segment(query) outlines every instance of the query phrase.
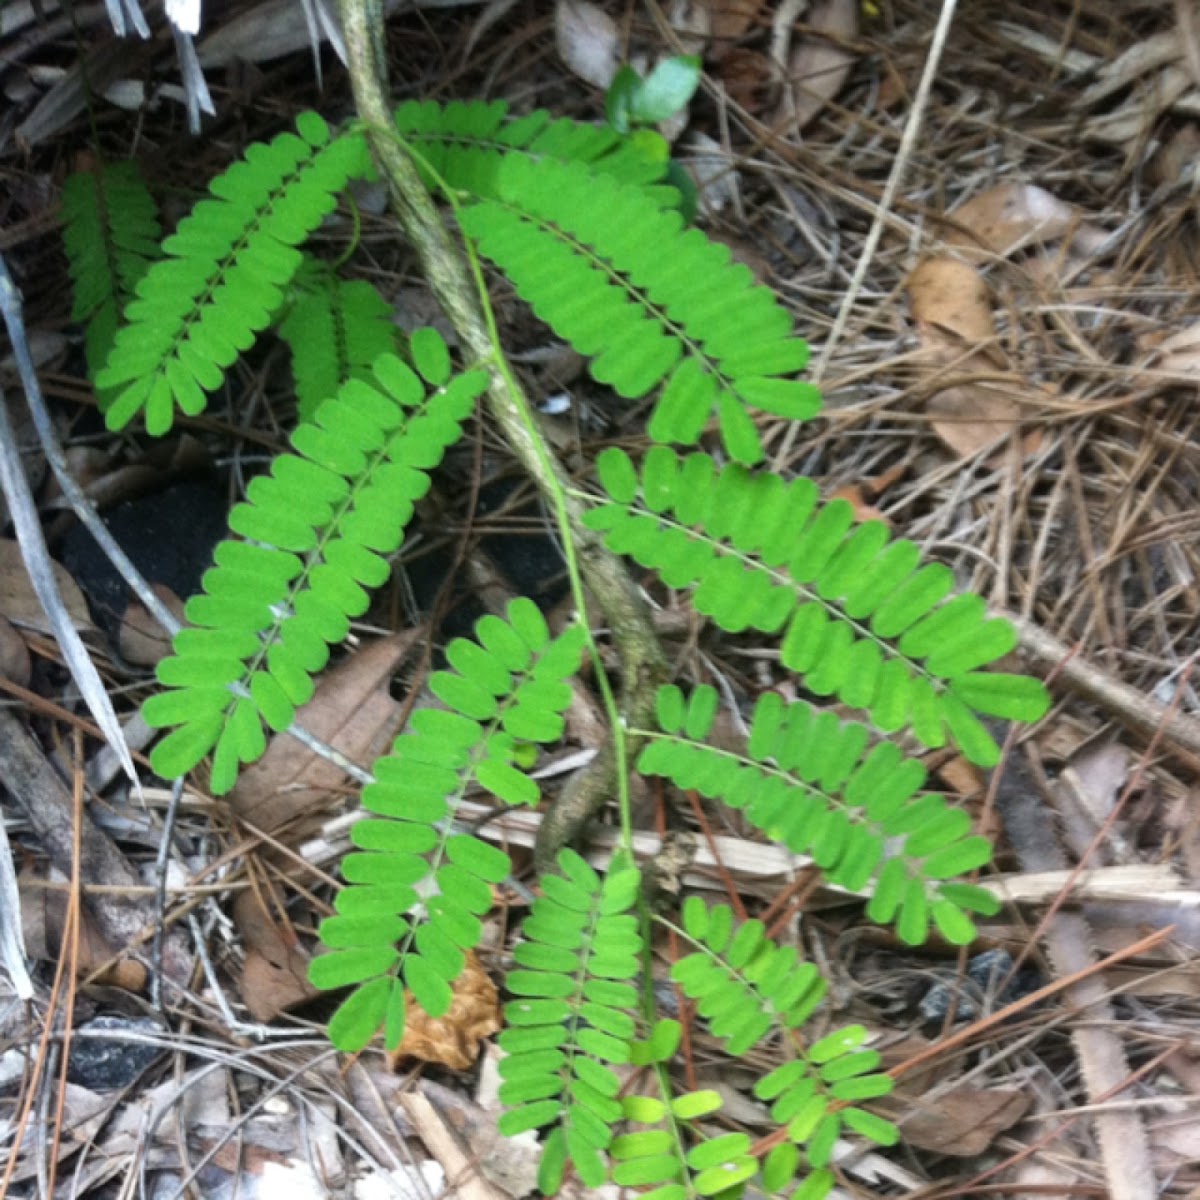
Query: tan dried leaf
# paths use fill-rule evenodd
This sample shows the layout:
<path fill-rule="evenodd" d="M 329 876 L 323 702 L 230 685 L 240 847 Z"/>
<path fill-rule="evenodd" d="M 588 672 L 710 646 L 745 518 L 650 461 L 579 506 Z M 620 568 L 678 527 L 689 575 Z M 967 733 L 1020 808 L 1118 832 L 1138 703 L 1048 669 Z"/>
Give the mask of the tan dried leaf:
<path fill-rule="evenodd" d="M 907 287 L 923 353 L 919 361 L 933 387 L 944 378 L 949 385 L 934 391 L 927 405 L 935 433 L 960 457 L 971 457 L 1017 429 L 1022 412 L 1020 397 L 1024 390 L 999 378 L 1006 362 L 996 342 L 991 297 L 985 281 L 973 265 L 955 258 L 943 256 L 925 260 L 911 273 Z M 1035 430 L 1024 448 L 1027 453 L 1036 446 L 1039 434 Z"/>
<path fill-rule="evenodd" d="M 266 1023 L 291 1008 L 315 998 L 319 993 L 307 980 L 309 957 L 296 943 L 294 936 L 282 929 L 265 910 L 259 896 L 251 889 L 239 894 L 233 910 L 234 921 L 246 950 L 239 983 L 241 997 L 255 1021 Z"/>
<path fill-rule="evenodd" d="M 1026 183 L 1006 182 L 970 199 L 953 211 L 952 216 L 960 228 L 949 231 L 946 242 L 970 251 L 985 251 L 1002 257 L 1031 244 L 1056 240 L 1070 233 L 1072 249 L 1078 256 L 1094 253 L 1107 238 L 1105 231 L 1097 226 L 1084 221 L 1078 209 L 1038 186 Z"/>
<path fill-rule="evenodd" d="M 789 121 L 796 130 L 803 130 L 843 88 L 857 55 L 844 44 L 857 37 L 859 26 L 859 0 L 819 0 L 812 7 L 806 23 L 810 32 L 794 48 L 788 62 L 787 78 L 788 84 L 780 117 Z"/>
<path fill-rule="evenodd" d="M 876 507 L 870 502 L 864 492 L 863 486 L 859 484 L 848 484 L 834 490 L 831 494 L 830 499 L 841 499 L 850 504 L 854 510 L 854 519 L 859 522 L 874 520 L 890 525 L 888 518 Z"/>
<path fill-rule="evenodd" d="M 31 675 L 31 658 L 27 644 L 16 628 L 7 618 L 0 616 L 0 675 L 22 687 L 28 686 Z"/>
<path fill-rule="evenodd" d="M 719 58 L 731 48 L 731 44 L 745 36 L 754 25 L 763 6 L 763 0 L 706 0 L 712 37 L 714 42 L 714 54 Z"/>
<path fill-rule="evenodd" d="M 748 47 L 734 47 L 722 57 L 717 72 L 731 101 L 752 115 L 758 115 L 763 112 L 773 94 L 778 74 L 772 61 L 764 54 Z"/>
<path fill-rule="evenodd" d="M 417 643 L 421 631 L 409 630 L 374 641 L 322 676 L 313 700 L 297 712 L 297 719 L 306 729 L 354 761 L 368 763 L 386 749 L 399 723 L 400 705 L 390 696 L 389 683 L 399 665 Z M 302 817 L 316 821 L 346 779 L 340 768 L 315 755 L 285 733 L 273 737 L 263 758 L 243 772 L 229 799 L 236 816 L 265 831 L 271 832 Z"/>
<path fill-rule="evenodd" d="M 34 591 L 25 568 L 18 543 L 12 539 L 0 539 L 0 614 L 18 626 L 48 635 L 53 632 Z M 54 578 L 72 625 L 80 632 L 90 631 L 93 627 L 88 608 L 82 593 L 70 574 L 59 563 L 52 563 Z"/>
<path fill-rule="evenodd" d="M 996 340 L 992 300 L 987 284 L 974 266 L 953 257 L 933 257 L 925 260 L 912 271 L 907 284 L 912 315 L 917 322 L 955 335 L 963 343 L 959 349 L 988 347 Z M 930 340 L 927 330 L 921 329 L 922 342 L 927 348 Z M 944 341 L 935 345 L 940 352 L 946 348 Z"/>
<path fill-rule="evenodd" d="M 557 49 L 566 66 L 577 76 L 596 87 L 606 89 L 612 81 L 620 64 L 620 34 L 615 21 L 602 9 L 586 0 L 558 0 L 555 9 L 555 32 Z"/>
<path fill-rule="evenodd" d="M 136 596 L 131 596 L 123 616 L 119 632 L 119 649 L 122 656 L 130 663 L 141 666 L 155 666 L 171 651 L 171 640 L 169 634 L 154 619 Z M 164 584 L 152 583 L 150 588 L 179 620 L 183 621 L 184 602 L 169 588 Z"/>
<path fill-rule="evenodd" d="M 926 406 L 931 419 L 931 427 L 940 439 L 961 458 L 969 458 L 994 445 L 1000 437 L 1016 431 L 1022 410 L 1020 404 L 1009 395 L 994 386 L 980 382 L 946 388 L 931 397 Z"/>
<path fill-rule="evenodd" d="M 942 1154 L 958 1157 L 973 1157 L 986 1151 L 996 1137 L 1020 1121 L 1029 1109 L 1032 1099 L 1028 1093 L 1014 1089 L 982 1089 L 962 1084 L 930 1101 L 915 1098 L 905 1106 L 906 1113 L 903 1128 L 906 1143 Z"/>
<path fill-rule="evenodd" d="M 497 989 L 473 952 L 468 952 L 464 969 L 453 985 L 451 1007 L 443 1017 L 431 1018 L 409 996 L 408 1014 L 404 1036 L 398 1049 L 390 1057 L 393 1067 L 406 1058 L 444 1065 L 454 1070 L 464 1070 L 472 1066 L 478 1056 L 481 1042 L 501 1028 L 500 1007 Z"/>

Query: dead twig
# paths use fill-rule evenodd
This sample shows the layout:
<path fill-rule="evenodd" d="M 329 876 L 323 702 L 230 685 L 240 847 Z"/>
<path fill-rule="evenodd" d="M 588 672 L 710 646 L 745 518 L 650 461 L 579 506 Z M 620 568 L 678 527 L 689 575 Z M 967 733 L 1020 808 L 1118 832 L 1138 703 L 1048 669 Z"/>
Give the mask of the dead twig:
<path fill-rule="evenodd" d="M 1161 742 L 1185 758 L 1190 766 L 1200 769 L 1200 719 L 1170 709 L 1083 659 L 1077 652 L 1030 620 L 1013 615 L 1012 619 L 1019 632 L 1021 648 L 1035 665 L 1055 672 L 1056 680 L 1066 688 L 1100 705 L 1124 725 L 1148 736 L 1159 735 Z"/>

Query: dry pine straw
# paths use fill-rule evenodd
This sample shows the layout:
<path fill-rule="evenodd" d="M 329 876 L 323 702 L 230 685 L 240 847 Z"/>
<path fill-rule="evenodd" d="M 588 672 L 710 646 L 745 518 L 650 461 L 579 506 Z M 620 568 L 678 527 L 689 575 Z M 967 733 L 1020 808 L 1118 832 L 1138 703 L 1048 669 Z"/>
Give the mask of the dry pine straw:
<path fill-rule="evenodd" d="M 829 412 L 790 447 L 786 464 L 860 496 L 901 532 L 955 567 L 963 583 L 1069 646 L 1136 695 L 1176 699 L 1168 685 L 1196 654 L 1200 608 L 1200 456 L 1194 386 L 1155 369 L 1155 345 L 1200 318 L 1195 199 L 1173 181 L 1169 145 L 1197 120 L 1187 112 L 1157 112 L 1134 84 L 1091 100 L 1094 77 L 1056 70 L 1041 44 L 1108 64 L 1126 49 L 1176 28 L 1176 11 L 1168 5 L 964 3 L 950 32 L 916 146 L 843 335 L 828 355 L 823 381 Z M 716 92 L 699 109 L 711 133 L 729 138 L 740 183 L 740 204 L 712 224 L 790 303 L 802 333 L 821 348 L 856 267 L 897 153 L 936 15 L 928 4 L 898 3 L 863 25 L 850 80 L 798 138 L 769 136 L 769 93 L 759 111 L 743 111 Z M 1006 179 L 1037 184 L 1113 235 L 1107 253 L 1091 262 L 1031 250 L 985 264 L 1006 371 L 1022 399 L 1022 434 L 964 461 L 931 433 L 925 404 L 932 389 L 907 308 L 906 281 L 917 262 L 935 249 L 945 214 Z M 595 96 L 563 73 L 542 6 L 518 5 L 466 56 L 475 10 L 431 11 L 395 27 L 393 77 L 415 91 L 444 96 L 489 93 L 586 117 L 595 115 Z M 1000 1147 L 1013 1151 L 1050 1132 L 1045 1182 L 1081 1177 L 1099 1185 L 1091 1125 L 1077 1120 L 1056 1137 L 1046 1114 L 1071 1112 L 1082 1096 L 1061 1010 L 1049 1008 L 987 1033 L 987 1041 L 937 1060 L 983 1087 L 1016 1086 L 1033 1093 L 1042 1121 Z M 843 997 L 858 992 L 890 1035 L 902 1033 L 912 1011 L 884 1004 L 909 974 L 937 962 L 878 951 L 865 988 L 850 968 L 864 965 L 853 940 L 863 935 L 816 920 L 808 947 L 831 968 Z M 1196 831 L 1173 820 L 1171 806 L 1196 787 L 1195 765 L 1164 748 L 1137 777 L 1138 827 L 1125 829 L 1131 852 L 1155 862 Z M 1137 1065 L 1152 1061 L 1195 1026 L 1195 1001 L 1186 994 L 1116 1002 L 1123 1042 Z M 1149 734 L 1113 731 L 1097 704 L 1068 703 L 1038 736 L 1040 754 L 1052 767 L 1087 739 L 1116 735 L 1142 750 Z M 50 239 L 16 247 L 27 269 L 29 324 L 60 324 L 65 283 Z M 143 133 L 165 180 L 193 183 L 196 151 L 161 114 L 148 114 Z M 324 101 L 311 93 L 303 63 L 266 67 L 264 111 L 275 117 Z M 256 135 L 255 116 L 223 97 L 221 122 L 201 143 L 214 168 Z M 364 244 L 376 282 L 387 292 L 409 283 L 385 223 L 366 219 Z M 928 1195 L 962 1194 L 955 1161 L 916 1155 L 907 1162 L 929 1182 Z M 1132 1099 L 1157 1103 L 1181 1078 L 1158 1069 L 1140 1079 Z M 634 38 L 661 45 L 662 24 L 644 21 L 639 7 L 628 26 Z M 1113 140 L 1114 115 L 1124 107 L 1144 116 L 1122 140 Z M 216 1034 L 222 1024 L 209 1002 L 181 1002 Z M 735 684 L 754 670 L 732 652 L 720 668 Z M 1183 1195 L 1196 1181 L 1165 1172 L 1164 1195 Z M 184 833 L 205 840 L 204 812 L 184 816 Z M 88 141 L 81 121 L 57 152 Z M 37 171 L 5 162 L 35 192 Z M 224 944 L 217 957 L 237 957 L 240 947 Z M 1195 713 L 1195 692 L 1177 696 Z"/>

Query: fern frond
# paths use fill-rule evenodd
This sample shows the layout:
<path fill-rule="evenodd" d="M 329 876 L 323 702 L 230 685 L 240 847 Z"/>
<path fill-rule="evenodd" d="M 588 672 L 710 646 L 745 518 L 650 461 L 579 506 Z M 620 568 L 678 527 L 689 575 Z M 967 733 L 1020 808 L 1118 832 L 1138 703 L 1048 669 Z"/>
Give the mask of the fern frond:
<path fill-rule="evenodd" d="M 626 138 L 612 128 L 553 118 L 544 110 L 537 110 L 519 118 L 510 118 L 505 102 L 452 102 L 444 107 L 432 101 L 408 101 L 395 111 L 396 128 L 416 157 L 427 185 L 435 190 L 442 184 L 478 200 L 496 195 L 496 173 L 502 159 L 515 156 L 534 161 L 545 159 L 583 164 L 594 173 L 602 173 L 643 188 L 660 203 L 671 205 L 679 198 L 671 187 L 656 187 L 667 173 L 669 149 L 662 139 Z"/>
<path fill-rule="evenodd" d="M 277 457 L 269 474 L 250 481 L 246 500 L 230 513 L 230 528 L 244 539 L 223 541 L 215 551 L 216 566 L 203 577 L 204 594 L 189 599 L 184 613 L 191 625 L 176 636 L 173 655 L 158 665 L 158 678 L 168 689 L 148 699 L 142 713 L 154 727 L 180 726 L 156 746 L 151 763 L 163 777 L 178 777 L 215 748 L 211 787 L 217 795 L 232 788 L 240 765 L 261 757 L 266 745 L 263 721 L 273 730 L 284 730 L 313 692 L 312 676 L 326 665 L 330 647 L 347 636 L 350 620 L 368 608 L 367 588 L 380 586 L 390 575 L 385 555 L 397 550 L 417 499 L 429 488 L 428 473 L 457 439 L 488 379 L 481 370 L 448 379 L 439 371 L 428 396 L 417 374 L 394 356 L 377 360 L 371 381 L 351 380 L 291 437 L 296 453 Z"/>
<path fill-rule="evenodd" d="M 518 997 L 505 1006 L 506 1027 L 498 1042 L 507 1055 L 499 1069 L 504 1080 L 499 1095 L 507 1109 L 498 1125 L 505 1135 L 553 1125 L 544 1145 L 538 1183 L 544 1195 L 555 1193 L 567 1162 L 571 1162 L 585 1187 L 598 1188 L 608 1176 L 603 1152 L 611 1143 L 613 1126 L 622 1119 L 621 1081 L 608 1065 L 629 1063 L 639 995 L 632 981 L 639 976 L 641 941 L 636 917 L 629 912 L 639 895 L 640 875 L 635 869 L 614 865 L 602 881 L 580 856 L 566 849 L 558 857 L 562 874 L 541 877 L 542 896 L 535 900 L 513 953 L 517 968 L 508 974 L 505 986 Z"/>
<path fill-rule="evenodd" d="M 112 345 L 122 312 L 151 263 L 160 257 L 161 230 L 155 205 L 135 162 L 122 162 L 72 174 L 65 182 L 62 196 L 63 236 L 74 293 L 72 320 L 86 322 L 85 357 L 90 377 L 94 377 L 104 363 Z"/>
<path fill-rule="evenodd" d="M 350 837 L 360 851 L 345 857 L 342 870 L 348 884 L 335 899 L 338 915 L 322 923 L 318 934 L 333 951 L 312 963 L 311 980 L 322 989 L 360 984 L 331 1021 L 330 1037 L 341 1049 L 360 1050 L 383 1024 L 390 1049 L 399 1044 L 405 1026 L 405 986 L 430 1016 L 444 1015 L 451 1001 L 450 985 L 462 970 L 465 951 L 477 946 L 483 933 L 480 917 L 492 907 L 491 885 L 502 881 L 512 869 L 506 853 L 454 827 L 454 813 L 468 788 L 476 783 L 507 803 L 537 803 L 538 785 L 516 765 L 521 742 L 551 742 L 560 738 L 571 691 L 564 681 L 578 670 L 584 639 L 583 627 L 574 625 L 554 639 L 534 603 L 519 597 L 508 607 L 507 620 L 488 615 L 477 624 L 477 641 L 455 639 L 445 651 L 452 670 L 433 673 L 429 687 L 447 709 L 418 709 L 390 752 L 374 764 L 375 781 L 363 791 L 362 804 L 374 817 L 355 824 Z"/>
<path fill-rule="evenodd" d="M 950 596 L 954 574 L 942 564 L 922 565 L 916 544 L 892 538 L 881 521 L 855 525 L 852 507 L 842 499 L 819 505 L 816 485 L 803 477 L 787 485 L 775 475 L 755 474 L 736 464 L 719 470 L 709 456 L 696 452 L 683 458 L 660 445 L 647 453 L 640 476 L 626 453 L 611 447 L 597 458 L 599 481 L 611 499 L 586 515 L 587 525 L 603 532 L 609 548 L 659 572 L 668 587 L 694 589 L 693 604 L 727 631 L 784 632 L 779 658 L 817 696 L 832 696 L 867 713 L 884 733 L 910 727 L 923 746 L 940 747 L 951 737 L 971 761 L 990 767 L 998 761 L 998 746 L 975 714 L 1031 721 L 1043 716 L 1050 702 L 1044 686 L 1033 678 L 980 670 L 1016 648 L 1017 633 L 1009 621 L 988 617 L 982 600 L 972 595 Z"/>
<path fill-rule="evenodd" d="M 109 428 L 121 428 L 144 408 L 147 428 L 153 434 L 165 433 L 173 423 L 176 406 L 192 416 L 204 410 L 207 393 L 219 386 L 225 371 L 267 325 L 282 302 L 283 290 L 303 262 L 297 246 L 308 237 L 334 205 L 336 195 L 350 178 L 367 170 L 366 142 L 356 131 L 333 137 L 324 121 L 313 112 L 297 118 L 298 135 L 284 132 L 268 143 L 251 144 L 244 157 L 210 183 L 211 198 L 201 201 L 162 246 L 166 257 L 144 274 L 96 385 L 105 389 L 119 389 L 105 415 Z"/>
<path fill-rule="evenodd" d="M 296 281 L 297 295 L 284 319 L 279 323 L 278 334 L 290 347 L 300 421 L 311 420 L 321 402 L 335 395 L 342 384 L 353 378 L 369 378 L 372 365 L 381 355 L 397 353 L 397 330 L 392 321 L 391 308 L 375 288 L 365 280 L 342 280 L 325 264 L 310 260 L 302 269 Z"/>
<path fill-rule="evenodd" d="M 877 1072 L 881 1059 L 877 1051 L 863 1048 L 867 1030 L 855 1025 L 834 1031 L 806 1049 L 796 1034 L 824 995 L 825 985 L 812 964 L 800 963 L 794 949 L 781 947 L 766 936 L 761 921 L 749 921 L 735 927 L 732 911 L 725 905 L 708 906 L 696 895 L 686 899 L 682 912 L 683 931 L 698 948 L 672 965 L 671 977 L 696 1004 L 698 1014 L 706 1018 L 713 1033 L 726 1041 L 729 1052 L 740 1057 L 769 1033 L 780 1033 L 782 1044 L 793 1056 L 754 1085 L 755 1096 L 772 1103 L 771 1117 L 786 1129 L 792 1149 L 775 1152 L 762 1164 L 764 1191 L 777 1192 L 800 1168 L 800 1148 L 818 1179 L 805 1181 L 813 1196 L 825 1195 L 833 1178 L 825 1170 L 844 1125 L 886 1146 L 898 1140 L 894 1125 L 853 1106 L 855 1102 L 886 1095 L 893 1089 L 891 1077 Z"/>
<path fill-rule="evenodd" d="M 643 773 L 668 777 L 681 788 L 696 790 L 740 810 L 752 825 L 798 854 L 808 852 L 831 882 L 857 893 L 874 884 L 867 915 L 883 923 L 895 922 L 901 940 L 917 945 L 927 937 L 930 918 L 949 941 L 965 945 L 976 933 L 968 911 L 991 914 L 997 903 L 984 889 L 948 881 L 984 865 L 992 856 L 987 839 L 972 835 L 970 818 L 937 795 L 921 793 L 926 771 L 917 760 L 905 757 L 890 741 L 868 747 L 869 732 L 863 725 L 839 722 L 832 712 L 821 712 L 800 701 L 786 704 L 774 692 L 763 695 L 754 708 L 748 745 L 744 755 L 705 744 L 716 709 L 716 692 L 701 686 L 687 700 L 674 685 L 660 689 L 657 708 L 662 733 L 651 733 L 637 763 Z"/>
<path fill-rule="evenodd" d="M 591 374 L 626 398 L 637 398 L 664 384 L 647 431 L 655 441 L 693 444 L 715 410 L 726 450 L 737 461 L 754 464 L 763 457 L 751 407 L 799 421 L 816 413 L 820 398 L 814 386 L 789 378 L 807 363 L 808 346 L 794 334 L 791 319 L 769 289 L 756 284 L 747 266 L 733 263 L 727 248 L 684 226 L 680 214 L 661 205 L 643 189 L 595 172 L 578 163 L 513 156 L 502 159 L 495 170 L 495 198 L 467 206 L 459 215 L 463 229 L 510 280 L 539 317 L 591 361 Z"/>

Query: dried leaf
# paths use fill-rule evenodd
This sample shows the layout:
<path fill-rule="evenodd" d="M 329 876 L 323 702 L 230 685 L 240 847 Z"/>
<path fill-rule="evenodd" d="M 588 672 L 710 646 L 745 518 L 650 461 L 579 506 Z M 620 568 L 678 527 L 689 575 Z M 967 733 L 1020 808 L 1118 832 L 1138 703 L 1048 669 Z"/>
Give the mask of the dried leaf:
<path fill-rule="evenodd" d="M 951 213 L 959 228 L 947 234 L 948 244 L 976 251 L 982 250 L 1005 257 L 1019 249 L 1034 243 L 1044 243 L 1070 234 L 1072 250 L 1078 255 L 1094 254 L 1107 239 L 1106 231 L 1085 221 L 1076 207 L 1060 200 L 1043 188 L 1027 183 L 1006 182 L 972 198 Z"/>
<path fill-rule="evenodd" d="M 857 55 L 843 44 L 856 38 L 859 26 L 859 0 L 819 0 L 812 7 L 807 20 L 809 34 L 794 47 L 788 64 L 787 77 L 789 83 L 780 117 L 788 119 L 796 130 L 803 130 L 842 89 Z"/>
<path fill-rule="evenodd" d="M 420 631 L 410 630 L 371 642 L 321 678 L 313 700 L 297 712 L 297 722 L 355 762 L 368 763 L 384 751 L 397 730 L 401 706 L 390 696 L 389 683 L 399 665 L 417 643 Z M 312 753 L 286 734 L 275 735 L 262 759 L 243 772 L 229 799 L 236 816 L 270 833 L 302 816 L 316 820 L 345 779 L 341 769 Z"/>
<path fill-rule="evenodd" d="M 926 405 L 936 434 L 961 457 L 971 457 L 1017 429 L 1022 412 L 1017 389 L 996 379 L 1005 362 L 997 347 L 990 294 L 982 277 L 972 265 L 952 257 L 938 257 L 925 260 L 911 274 L 908 285 L 912 313 L 917 322 L 923 353 L 921 362 L 932 384 L 949 377 L 966 380 L 936 390 Z M 1027 453 L 1034 447 L 1035 440 L 1025 447 Z"/>
<path fill-rule="evenodd" d="M 584 0 L 558 0 L 555 12 L 556 47 L 566 66 L 577 76 L 598 88 L 605 89 L 611 84 L 620 64 L 620 35 L 615 21 L 596 5 Z"/>
<path fill-rule="evenodd" d="M 311 1000 L 320 993 L 307 981 L 309 958 L 296 943 L 294 936 L 282 929 L 265 910 L 258 895 L 248 889 L 240 894 L 234 906 L 233 918 L 246 950 L 239 983 L 241 997 L 254 1020 L 265 1023 L 273 1020 L 288 1009 Z"/>
<path fill-rule="evenodd" d="M 140 666 L 154 666 L 171 651 L 171 637 L 149 613 L 139 599 L 131 596 L 122 619 L 119 631 L 119 649 L 122 656 L 130 663 Z M 183 623 L 184 615 L 184 602 L 169 588 L 164 584 L 151 583 L 151 589 L 164 603 L 169 610 Z"/>
<path fill-rule="evenodd" d="M 994 445 L 999 438 L 1017 429 L 1022 408 L 1013 398 L 997 388 L 982 382 L 943 389 L 928 401 L 927 410 L 932 418 L 931 427 L 941 440 L 960 457 L 969 458 Z"/>
<path fill-rule="evenodd" d="M 32 667 L 30 654 L 27 644 L 15 627 L 7 618 L 0 616 L 0 676 L 24 687 L 29 685 Z"/>
<path fill-rule="evenodd" d="M 996 1137 L 1022 1119 L 1031 1105 L 1032 1097 L 1025 1092 L 1014 1089 L 982 1089 L 964 1085 L 951 1089 L 931 1101 L 915 1098 L 905 1103 L 904 1138 L 907 1144 L 950 1156 L 971 1157 L 984 1153 Z"/>
<path fill-rule="evenodd" d="M 831 499 L 841 499 L 850 503 L 854 510 L 854 517 L 856 521 L 878 520 L 890 525 L 889 521 L 881 511 L 868 501 L 865 495 L 863 486 L 858 484 L 849 484 L 835 489 L 830 496 Z"/>
<path fill-rule="evenodd" d="M 42 608 L 29 577 L 18 543 L 11 539 L 0 539 L 0 614 L 16 625 L 43 634 L 52 635 L 54 631 Z M 90 631 L 93 627 L 87 604 L 78 586 L 61 564 L 52 563 L 53 577 L 73 627 L 82 632 Z"/>
<path fill-rule="evenodd" d="M 743 37 L 750 32 L 756 21 L 763 6 L 762 0 L 708 0 L 707 5 L 710 15 L 711 32 L 715 43 L 714 50 L 719 55 L 729 44 Z"/>
<path fill-rule="evenodd" d="M 500 1009 L 497 989 L 474 953 L 470 951 L 463 971 L 453 985 L 451 1007 L 443 1017 L 431 1018 L 410 999 L 405 1033 L 400 1046 L 390 1057 L 394 1068 L 402 1059 L 415 1058 L 425 1062 L 441 1064 L 455 1070 L 465 1070 L 473 1065 L 478 1056 L 481 1041 L 501 1029 Z"/>
<path fill-rule="evenodd" d="M 764 112 L 772 96 L 779 74 L 773 61 L 765 54 L 747 47 L 735 47 L 723 56 L 717 69 L 717 73 L 731 101 L 754 116 Z"/>
<path fill-rule="evenodd" d="M 1150 177 L 1153 183 L 1172 185 L 1182 184 L 1190 176 L 1194 177 L 1200 160 L 1200 128 L 1193 123 L 1179 127 L 1150 161 Z"/>
<path fill-rule="evenodd" d="M 955 335 L 967 349 L 990 345 L 996 339 L 991 296 L 986 283 L 974 266 L 950 256 L 927 259 L 916 267 L 910 276 L 907 285 L 913 318 L 920 323 Z M 927 332 L 922 329 L 922 343 L 928 343 Z"/>

